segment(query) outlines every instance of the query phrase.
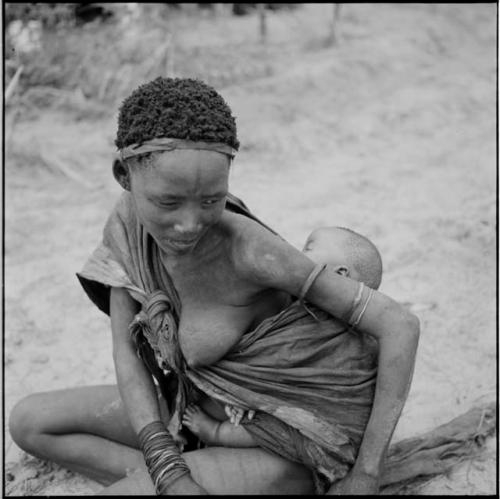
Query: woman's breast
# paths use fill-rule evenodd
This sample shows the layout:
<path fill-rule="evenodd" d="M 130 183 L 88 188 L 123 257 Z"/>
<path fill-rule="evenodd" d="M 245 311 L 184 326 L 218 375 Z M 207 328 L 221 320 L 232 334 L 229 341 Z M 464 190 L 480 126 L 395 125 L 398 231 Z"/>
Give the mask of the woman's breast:
<path fill-rule="evenodd" d="M 244 305 L 226 304 L 209 300 L 203 302 L 186 300 L 183 304 L 179 327 L 179 343 L 184 356 L 188 364 L 192 367 L 198 367 L 211 364 L 222 358 L 230 349 L 236 345 L 244 333 L 255 328 L 263 320 L 280 312 L 287 303 L 287 294 L 274 290 L 269 290 L 259 296 L 253 301 Z"/>

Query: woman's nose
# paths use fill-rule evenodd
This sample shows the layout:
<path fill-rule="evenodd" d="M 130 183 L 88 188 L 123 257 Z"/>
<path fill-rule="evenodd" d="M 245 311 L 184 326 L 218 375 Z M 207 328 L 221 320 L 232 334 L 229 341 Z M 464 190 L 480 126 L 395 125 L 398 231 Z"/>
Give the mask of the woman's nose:
<path fill-rule="evenodd" d="M 200 215 L 195 211 L 186 211 L 181 214 L 181 215 L 174 224 L 174 229 L 177 233 L 188 236 L 195 236 L 199 233 L 202 226 L 201 219 Z"/>

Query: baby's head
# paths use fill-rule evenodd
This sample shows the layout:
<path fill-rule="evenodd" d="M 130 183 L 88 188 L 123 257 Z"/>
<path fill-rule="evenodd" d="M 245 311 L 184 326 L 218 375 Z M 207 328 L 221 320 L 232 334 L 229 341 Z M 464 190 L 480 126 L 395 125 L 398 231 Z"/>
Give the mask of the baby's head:
<path fill-rule="evenodd" d="M 315 230 L 311 233 L 306 242 L 303 251 L 310 259 L 318 263 L 326 263 L 338 273 L 362 282 L 371 288 L 378 289 L 382 276 L 382 262 L 380 254 L 374 244 L 365 237 L 347 228 L 335 227 L 324 227 Z"/>

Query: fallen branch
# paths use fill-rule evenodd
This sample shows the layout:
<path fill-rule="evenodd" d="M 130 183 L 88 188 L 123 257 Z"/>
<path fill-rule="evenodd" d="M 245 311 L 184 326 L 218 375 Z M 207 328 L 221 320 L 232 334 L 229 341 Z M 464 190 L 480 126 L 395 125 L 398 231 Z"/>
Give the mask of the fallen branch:
<path fill-rule="evenodd" d="M 6 126 L 5 149 L 10 151 L 10 147 L 12 138 L 16 124 L 21 113 L 19 107 L 16 107 L 10 119 L 7 119 L 7 113 L 6 116 Z"/>
<path fill-rule="evenodd" d="M 166 71 L 165 75 L 168 77 L 175 77 L 174 68 L 174 46 L 171 35 L 169 35 L 168 43 L 166 49 L 166 62 L 165 67 L 166 67 L 165 71 Z"/>
<path fill-rule="evenodd" d="M 110 83 L 114 77 L 114 75 L 112 71 L 108 70 L 102 80 L 99 88 L 97 97 L 100 101 L 104 99 Z"/>
<path fill-rule="evenodd" d="M 266 8 L 266 4 L 260 3 L 257 4 L 257 9 L 259 17 L 259 29 L 260 39 L 261 43 L 265 43 L 267 38 L 267 21 Z"/>
<path fill-rule="evenodd" d="M 386 487 L 423 477 L 428 477 L 442 473 L 450 469 L 457 464 L 469 458 L 473 458 L 479 454 L 486 438 L 494 433 L 496 428 L 496 405 L 493 401 L 480 407 L 475 407 L 464 414 L 422 435 L 400 441 L 390 446 L 382 479 L 382 487 Z"/>
<path fill-rule="evenodd" d="M 171 43 L 172 39 L 172 35 L 168 34 L 164 43 L 158 47 L 152 55 L 146 62 L 146 74 L 160 74 L 167 69 L 167 58 L 169 54 L 169 47 Z"/>
<path fill-rule="evenodd" d="M 7 103 L 10 97 L 13 93 L 16 87 L 19 80 L 21 74 L 24 68 L 25 67 L 21 65 L 17 70 L 12 79 L 9 83 L 5 92 L 4 99 L 5 97 L 5 103 Z"/>
<path fill-rule="evenodd" d="M 340 15 L 341 3 L 334 3 L 333 6 L 332 14 L 330 18 L 329 29 L 329 34 L 326 41 L 326 45 L 328 46 L 336 44 L 338 40 L 337 29 L 337 25 L 339 21 Z"/>

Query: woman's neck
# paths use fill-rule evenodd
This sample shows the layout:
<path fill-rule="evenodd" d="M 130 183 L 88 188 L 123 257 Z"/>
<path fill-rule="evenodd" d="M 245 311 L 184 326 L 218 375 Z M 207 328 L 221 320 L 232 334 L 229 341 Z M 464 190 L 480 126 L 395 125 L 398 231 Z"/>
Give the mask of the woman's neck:
<path fill-rule="evenodd" d="M 174 253 L 167 253 L 160 248 L 160 253 L 162 261 L 166 268 L 171 271 L 183 269 L 188 269 L 193 270 L 201 265 L 206 265 L 220 256 L 226 247 L 227 237 L 225 237 L 225 232 L 221 229 L 220 224 L 216 224 L 207 231 L 190 252 L 176 254 Z"/>

